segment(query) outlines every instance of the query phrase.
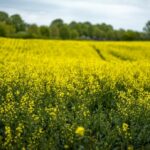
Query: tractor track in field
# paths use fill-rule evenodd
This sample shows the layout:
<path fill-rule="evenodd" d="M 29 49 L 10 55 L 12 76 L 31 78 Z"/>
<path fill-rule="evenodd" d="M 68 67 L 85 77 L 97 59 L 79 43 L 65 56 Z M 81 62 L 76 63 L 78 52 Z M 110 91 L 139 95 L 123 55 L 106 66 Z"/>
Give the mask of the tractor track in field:
<path fill-rule="evenodd" d="M 98 47 L 92 46 L 94 51 L 96 52 L 100 59 L 104 60 L 105 62 L 106 60 L 106 58 L 105 58 L 100 50 L 101 49 L 96 48 Z"/>

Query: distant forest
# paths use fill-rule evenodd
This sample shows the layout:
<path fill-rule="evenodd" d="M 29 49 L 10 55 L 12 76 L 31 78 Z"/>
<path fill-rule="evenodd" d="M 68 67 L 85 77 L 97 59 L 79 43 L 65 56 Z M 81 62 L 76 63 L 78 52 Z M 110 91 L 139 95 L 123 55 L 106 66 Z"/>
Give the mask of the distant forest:
<path fill-rule="evenodd" d="M 19 14 L 15 14 L 10 16 L 7 12 L 0 11 L 0 37 L 20 38 L 24 38 L 29 39 L 27 38 L 52 39 L 61 39 L 65 40 L 69 39 L 76 40 L 99 40 L 103 41 L 107 40 L 114 41 L 127 41 L 150 40 L 150 22 L 149 20 L 143 28 L 143 32 L 141 32 L 130 30 L 119 29 L 117 30 L 112 27 L 114 26 L 105 23 L 95 24 L 93 24 L 89 22 L 79 22 L 73 21 L 69 24 L 65 23 L 62 19 L 57 19 L 53 20 L 49 26 L 45 25 L 39 26 L 36 24 L 29 24 L 25 22 Z"/>

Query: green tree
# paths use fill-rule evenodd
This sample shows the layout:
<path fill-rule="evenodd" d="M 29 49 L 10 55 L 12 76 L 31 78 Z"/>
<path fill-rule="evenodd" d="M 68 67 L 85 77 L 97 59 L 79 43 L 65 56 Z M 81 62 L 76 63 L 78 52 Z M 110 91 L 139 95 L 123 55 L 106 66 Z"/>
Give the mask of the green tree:
<path fill-rule="evenodd" d="M 99 40 L 103 40 L 104 38 L 105 33 L 101 30 L 99 29 L 97 25 L 95 25 L 94 27 L 93 25 L 92 32 L 92 39 Z"/>
<path fill-rule="evenodd" d="M 133 31 L 131 30 L 127 30 L 124 34 L 122 41 L 123 40 L 131 41 L 138 40 L 139 37 L 138 32 Z"/>
<path fill-rule="evenodd" d="M 51 38 L 57 39 L 64 38 L 65 38 L 64 35 L 63 31 L 64 33 L 66 29 L 65 29 L 63 20 L 61 19 L 55 19 L 55 21 L 54 19 L 50 25 L 50 32 Z"/>
<path fill-rule="evenodd" d="M 0 22 L 3 22 L 8 23 L 9 21 L 9 16 L 6 12 L 0 11 Z"/>
<path fill-rule="evenodd" d="M 56 26 L 51 26 L 50 29 L 50 37 L 53 39 L 59 39 L 60 37 L 60 32 L 58 27 Z"/>
<path fill-rule="evenodd" d="M 79 37 L 79 33 L 76 31 L 78 30 L 72 29 L 70 31 L 70 38 L 73 39 L 78 39 Z"/>
<path fill-rule="evenodd" d="M 150 39 L 150 21 L 148 21 L 145 26 L 143 30 L 144 30 L 145 34 L 145 38 L 148 39 Z"/>
<path fill-rule="evenodd" d="M 6 35 L 6 28 L 4 23 L 0 23 L 0 35 L 1 37 L 5 37 Z"/>
<path fill-rule="evenodd" d="M 70 32 L 69 27 L 65 24 L 61 26 L 59 30 L 60 32 L 60 38 L 63 39 L 70 39 Z"/>
<path fill-rule="evenodd" d="M 45 38 L 49 38 L 50 36 L 50 32 L 48 27 L 46 26 L 41 26 L 40 25 L 39 30 L 41 37 Z"/>
<path fill-rule="evenodd" d="M 83 30 L 82 25 L 81 23 L 78 23 L 74 21 L 72 21 L 69 25 L 70 29 L 72 30 L 76 30 L 78 33 L 79 39 L 82 35 L 83 36 L 82 28 Z"/>
<path fill-rule="evenodd" d="M 150 22 L 149 20 L 146 24 L 145 28 L 144 26 L 144 31 L 150 34 Z"/>
<path fill-rule="evenodd" d="M 123 29 L 118 29 L 120 30 L 115 30 L 114 35 L 115 33 L 115 40 L 119 41 L 124 40 L 124 36 L 126 31 Z"/>
<path fill-rule="evenodd" d="M 25 31 L 25 24 L 20 15 L 16 14 L 14 16 L 13 14 L 10 18 L 11 24 L 16 28 L 16 32 Z"/>
<path fill-rule="evenodd" d="M 0 35 L 1 37 L 5 37 L 8 36 L 8 37 L 12 36 L 15 32 L 15 28 L 13 26 L 9 25 L 4 22 L 0 22 Z"/>
<path fill-rule="evenodd" d="M 36 24 L 32 24 L 31 26 L 30 24 L 27 30 L 28 34 L 32 37 L 35 38 L 39 38 L 40 34 L 38 26 Z"/>
<path fill-rule="evenodd" d="M 89 22 L 85 22 L 81 24 L 81 27 L 82 35 L 86 37 L 90 38 L 92 34 L 92 24 Z"/>
<path fill-rule="evenodd" d="M 62 19 L 57 19 L 53 20 L 50 26 L 52 27 L 53 26 L 57 26 L 58 28 L 62 27 L 64 23 Z"/>

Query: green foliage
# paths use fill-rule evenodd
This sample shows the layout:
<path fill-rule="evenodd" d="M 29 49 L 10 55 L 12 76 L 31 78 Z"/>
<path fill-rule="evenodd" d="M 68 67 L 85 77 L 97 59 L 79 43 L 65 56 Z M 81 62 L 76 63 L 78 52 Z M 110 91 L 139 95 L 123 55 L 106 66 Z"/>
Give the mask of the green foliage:
<path fill-rule="evenodd" d="M 146 27 L 145 25 L 144 30 L 146 34 L 146 39 L 150 39 L 150 22 L 149 20 L 146 24 Z"/>
<path fill-rule="evenodd" d="M 57 26 L 59 29 L 64 23 L 62 19 L 56 19 L 52 21 L 51 26 Z"/>
<path fill-rule="evenodd" d="M 5 12 L 0 11 L 0 22 L 3 22 L 8 23 L 9 21 L 9 17 L 7 13 Z"/>
<path fill-rule="evenodd" d="M 0 36 L 5 37 L 6 35 L 6 28 L 4 23 L 0 23 Z"/>
<path fill-rule="evenodd" d="M 60 32 L 58 27 L 57 26 L 53 26 L 51 27 L 50 28 L 50 37 L 53 39 L 59 39 L 60 37 Z"/>
<path fill-rule="evenodd" d="M 78 34 L 77 30 L 73 29 L 71 30 L 70 31 L 70 38 L 73 39 L 78 39 L 79 37 L 79 32 Z"/>
<path fill-rule="evenodd" d="M 41 37 L 45 38 L 49 38 L 50 36 L 50 32 L 48 27 L 46 26 L 41 26 L 40 25 L 39 30 Z"/>
<path fill-rule="evenodd" d="M 27 32 L 30 36 L 34 38 L 38 38 L 40 36 L 40 32 L 38 26 L 35 24 L 31 24 L 33 25 L 29 25 L 27 31 Z"/>
<path fill-rule="evenodd" d="M 131 30 L 124 30 L 122 29 L 116 30 L 110 25 L 105 23 L 97 24 L 93 24 L 89 22 L 77 22 L 73 21 L 73 22 L 67 24 L 61 19 L 56 19 L 51 22 L 50 26 L 39 26 L 35 24 L 28 24 L 24 22 L 24 21 L 19 14 L 15 14 L 11 16 L 4 12 L 0 11 L 0 23 L 3 23 L 7 25 L 5 26 L 10 26 L 15 29 L 15 35 L 13 31 L 6 35 L 10 37 L 25 38 L 29 38 L 58 39 L 72 39 L 77 40 L 75 39 L 82 40 L 95 40 L 122 41 L 130 41 L 149 40 L 150 38 L 149 29 L 150 24 L 148 21 L 144 29 L 144 32 L 139 32 Z M 0 35 L 4 37 L 6 36 L 5 30 L 2 28 L 6 28 L 5 27 L 1 27 L 0 31 Z"/>
<path fill-rule="evenodd" d="M 0 36 L 3 37 L 8 37 L 15 33 L 15 28 L 14 27 L 3 22 L 0 22 Z"/>
<path fill-rule="evenodd" d="M 127 30 L 124 34 L 123 39 L 128 41 L 132 41 L 136 40 L 141 39 L 140 36 L 141 35 L 137 32 L 135 32 L 131 30 Z"/>
<path fill-rule="evenodd" d="M 68 26 L 64 24 L 64 25 L 61 26 L 59 30 L 60 30 L 60 38 L 63 39 L 70 39 L 70 31 Z"/>
<path fill-rule="evenodd" d="M 25 24 L 20 15 L 16 14 L 15 14 L 11 16 L 10 17 L 11 24 L 15 27 L 16 31 L 17 32 L 21 31 L 25 31 Z"/>

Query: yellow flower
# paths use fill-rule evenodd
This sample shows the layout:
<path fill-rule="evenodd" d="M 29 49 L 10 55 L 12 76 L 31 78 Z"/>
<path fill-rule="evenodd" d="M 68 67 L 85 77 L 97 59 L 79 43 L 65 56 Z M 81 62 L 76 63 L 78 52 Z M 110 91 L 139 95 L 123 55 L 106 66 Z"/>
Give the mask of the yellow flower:
<path fill-rule="evenodd" d="M 75 132 L 76 134 L 80 136 L 84 136 L 85 131 L 84 127 L 81 126 L 77 127 L 77 128 Z"/>
<path fill-rule="evenodd" d="M 66 149 L 69 149 L 69 146 L 68 145 L 64 145 L 65 150 Z"/>
<path fill-rule="evenodd" d="M 12 137 L 11 132 L 11 128 L 8 126 L 5 127 L 6 140 L 4 144 L 6 147 L 6 145 L 10 145 L 11 143 Z"/>
<path fill-rule="evenodd" d="M 125 133 L 128 129 L 128 124 L 127 123 L 123 123 L 122 125 L 122 129 Z"/>
<path fill-rule="evenodd" d="M 131 145 L 129 145 L 127 150 L 134 150 L 133 146 Z"/>
<path fill-rule="evenodd" d="M 26 150 L 25 147 L 22 147 L 22 150 Z"/>
<path fill-rule="evenodd" d="M 19 123 L 18 127 L 16 129 L 16 136 L 17 134 L 16 138 L 19 138 L 20 137 L 22 132 L 23 132 L 24 126 L 22 123 Z"/>

